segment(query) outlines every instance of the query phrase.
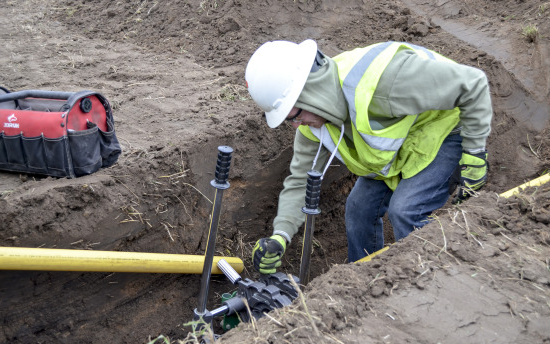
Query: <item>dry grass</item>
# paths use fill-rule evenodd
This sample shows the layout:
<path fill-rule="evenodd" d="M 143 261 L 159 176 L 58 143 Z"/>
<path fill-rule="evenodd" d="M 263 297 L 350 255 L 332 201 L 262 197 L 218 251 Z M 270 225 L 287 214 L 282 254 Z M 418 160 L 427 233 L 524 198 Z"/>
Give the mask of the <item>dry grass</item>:
<path fill-rule="evenodd" d="M 218 101 L 245 101 L 251 99 L 251 98 L 245 86 L 233 84 L 227 84 L 222 87 L 215 99 Z"/>
<path fill-rule="evenodd" d="M 530 24 L 525 25 L 527 26 L 522 27 L 522 35 L 526 37 L 527 38 L 529 42 L 536 42 L 539 35 L 539 31 L 536 25 Z"/>
<path fill-rule="evenodd" d="M 167 337 L 163 335 L 159 335 L 157 338 L 153 339 L 150 338 L 148 344 L 198 344 L 207 343 L 214 344 L 218 342 L 215 335 L 212 330 L 211 326 L 203 326 L 205 322 L 198 320 L 200 321 L 193 321 L 183 324 L 183 326 L 189 326 L 193 329 L 187 335 L 184 339 L 173 342 Z"/>

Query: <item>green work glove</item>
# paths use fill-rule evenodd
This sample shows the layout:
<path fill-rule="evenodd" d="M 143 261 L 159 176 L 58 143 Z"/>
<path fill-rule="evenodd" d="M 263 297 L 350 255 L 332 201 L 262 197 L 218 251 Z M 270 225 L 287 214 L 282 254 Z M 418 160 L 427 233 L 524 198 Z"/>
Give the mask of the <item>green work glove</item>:
<path fill-rule="evenodd" d="M 281 235 L 274 235 L 269 238 L 263 238 L 258 240 L 255 245 L 252 254 L 253 265 L 256 270 L 263 274 L 271 274 L 275 273 L 277 267 L 281 266 L 281 260 L 286 248 L 286 241 Z"/>
<path fill-rule="evenodd" d="M 455 204 L 462 202 L 479 190 L 486 184 L 487 178 L 487 174 L 489 167 L 487 160 L 487 151 L 485 151 L 480 153 L 474 154 L 463 152 L 458 168 L 460 173 L 460 177 L 458 183 L 458 191 L 456 196 L 452 202 Z"/>

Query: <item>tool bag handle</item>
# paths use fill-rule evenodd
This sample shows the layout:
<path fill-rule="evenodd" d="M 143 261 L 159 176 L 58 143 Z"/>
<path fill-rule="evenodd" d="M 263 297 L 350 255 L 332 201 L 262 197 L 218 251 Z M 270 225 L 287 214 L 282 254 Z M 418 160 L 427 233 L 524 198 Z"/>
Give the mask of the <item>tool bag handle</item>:
<path fill-rule="evenodd" d="M 27 98 L 55 99 L 62 100 L 67 100 L 76 93 L 74 92 L 51 91 L 37 90 L 26 90 L 22 91 L 12 92 L 4 94 L 0 94 L 0 102 L 4 102 Z"/>

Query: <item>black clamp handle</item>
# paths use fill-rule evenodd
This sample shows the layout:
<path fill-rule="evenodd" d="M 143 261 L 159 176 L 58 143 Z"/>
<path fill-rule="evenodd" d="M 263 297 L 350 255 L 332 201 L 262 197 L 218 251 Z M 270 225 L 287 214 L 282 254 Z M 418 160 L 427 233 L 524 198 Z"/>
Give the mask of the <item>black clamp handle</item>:
<path fill-rule="evenodd" d="M 317 207 L 319 206 L 322 177 L 321 173 L 315 170 L 311 170 L 307 172 L 308 176 L 307 184 L 305 201 L 305 205 L 302 209 L 302 212 L 306 214 L 317 215 L 322 211 Z"/>
<path fill-rule="evenodd" d="M 229 173 L 230 166 L 232 155 L 233 149 L 228 146 L 218 146 L 218 155 L 216 168 L 215 173 L 215 179 L 211 181 L 211 185 L 218 189 L 227 189 L 230 185 L 227 181 Z"/>

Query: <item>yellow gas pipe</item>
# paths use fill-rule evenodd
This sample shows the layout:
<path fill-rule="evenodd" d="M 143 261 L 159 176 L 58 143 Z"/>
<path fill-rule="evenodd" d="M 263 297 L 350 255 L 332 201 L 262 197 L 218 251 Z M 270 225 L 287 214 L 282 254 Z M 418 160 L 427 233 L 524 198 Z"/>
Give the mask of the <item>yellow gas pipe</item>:
<path fill-rule="evenodd" d="M 158 273 L 175 273 L 198 274 L 202 273 L 204 262 L 204 256 L 154 253 L 106 251 L 79 250 L 65 249 L 32 248 L 0 247 L 0 270 L 26 270 L 108 272 Z M 242 272 L 244 265 L 241 259 L 234 257 L 223 257 L 215 256 L 211 273 L 218 274 L 224 273 L 217 266 L 217 261 L 223 258 L 238 272 Z"/>
<path fill-rule="evenodd" d="M 380 254 L 388 250 L 389 248 L 389 246 L 387 246 L 383 248 L 361 259 L 355 262 L 366 262 L 370 261 L 375 257 Z"/>
<path fill-rule="evenodd" d="M 501 197 L 508 198 L 514 195 L 519 193 L 524 189 L 528 187 L 539 186 L 543 185 L 544 184 L 549 181 L 550 181 L 550 172 L 539 177 L 521 185 L 506 192 L 500 194 Z"/>

